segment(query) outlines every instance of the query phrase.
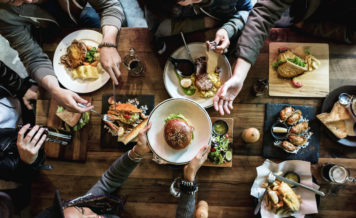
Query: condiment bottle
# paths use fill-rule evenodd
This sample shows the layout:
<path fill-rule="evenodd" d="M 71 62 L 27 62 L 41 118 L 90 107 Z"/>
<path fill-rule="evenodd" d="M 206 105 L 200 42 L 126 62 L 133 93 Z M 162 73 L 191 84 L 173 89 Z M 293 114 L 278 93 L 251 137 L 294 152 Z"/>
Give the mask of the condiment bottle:
<path fill-rule="evenodd" d="M 137 58 L 135 50 L 134 48 L 130 48 L 129 50 L 129 54 L 124 57 L 124 64 L 128 70 L 130 76 L 136 77 L 141 76 L 144 71 L 144 65 L 142 61 Z"/>

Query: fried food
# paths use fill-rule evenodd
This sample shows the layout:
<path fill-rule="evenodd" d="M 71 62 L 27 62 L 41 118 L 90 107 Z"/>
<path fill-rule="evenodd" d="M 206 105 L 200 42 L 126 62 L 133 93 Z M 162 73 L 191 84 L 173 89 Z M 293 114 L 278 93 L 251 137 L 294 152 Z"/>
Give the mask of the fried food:
<path fill-rule="evenodd" d="M 289 125 L 295 125 L 300 119 L 302 115 L 302 112 L 300 110 L 296 110 L 298 111 L 293 112 L 291 116 L 289 116 L 286 122 Z"/>
<path fill-rule="evenodd" d="M 293 144 L 288 141 L 283 141 L 282 146 L 285 150 L 293 152 L 294 151 L 298 148 Z"/>
<path fill-rule="evenodd" d="M 307 69 L 305 66 L 303 67 L 296 64 L 288 60 L 287 61 L 279 66 L 278 67 L 277 71 L 279 75 L 280 76 L 284 78 L 292 78 L 300 75 L 307 71 Z"/>
<path fill-rule="evenodd" d="M 308 128 L 309 126 L 307 121 L 304 121 L 294 126 L 290 129 L 290 132 L 293 133 L 299 134 L 305 132 Z"/>
<path fill-rule="evenodd" d="M 291 188 L 290 186 L 283 182 L 282 181 L 277 190 L 282 196 L 283 201 L 291 211 L 298 211 L 300 207 L 300 202 L 298 197 L 295 193 Z"/>
<path fill-rule="evenodd" d="M 86 54 L 87 50 L 85 43 L 82 42 L 77 40 L 73 40 L 71 45 L 67 48 L 67 54 L 63 55 L 61 58 L 61 63 L 66 65 L 68 67 L 73 69 L 78 67 L 83 64 L 83 62 L 85 59 Z"/>
<path fill-rule="evenodd" d="M 307 138 L 303 136 L 295 134 L 289 134 L 288 137 L 289 141 L 293 144 L 297 146 L 303 145 L 307 142 Z"/>
<path fill-rule="evenodd" d="M 293 107 L 289 106 L 287 107 L 286 107 L 282 110 L 280 112 L 280 118 L 282 121 L 286 121 L 288 117 L 289 117 L 294 113 L 295 109 Z"/>

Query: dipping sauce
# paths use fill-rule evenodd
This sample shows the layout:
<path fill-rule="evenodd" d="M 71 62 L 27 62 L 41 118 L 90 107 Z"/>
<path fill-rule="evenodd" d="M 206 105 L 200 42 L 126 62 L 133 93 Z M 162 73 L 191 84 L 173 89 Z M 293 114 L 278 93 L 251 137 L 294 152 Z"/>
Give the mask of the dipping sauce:
<path fill-rule="evenodd" d="M 226 122 L 222 120 L 218 120 L 216 121 L 215 121 L 213 125 L 213 129 L 216 134 L 221 135 L 226 134 L 228 131 L 228 126 Z"/>

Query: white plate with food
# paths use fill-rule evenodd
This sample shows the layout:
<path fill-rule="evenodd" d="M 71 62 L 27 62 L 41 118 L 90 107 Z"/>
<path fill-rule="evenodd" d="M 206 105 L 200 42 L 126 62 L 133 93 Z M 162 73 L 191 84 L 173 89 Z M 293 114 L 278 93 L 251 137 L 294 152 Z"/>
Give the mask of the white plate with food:
<path fill-rule="evenodd" d="M 100 62 L 100 55 L 98 50 L 98 46 L 102 40 L 102 34 L 96 31 L 90 30 L 78 30 L 66 36 L 58 45 L 54 54 L 53 63 L 54 71 L 60 83 L 66 88 L 78 93 L 89 93 L 97 90 L 104 86 L 110 78 L 109 74 L 102 69 Z"/>
<path fill-rule="evenodd" d="M 180 77 L 176 73 L 174 65 L 169 61 L 167 60 L 164 70 L 163 78 L 166 90 L 172 98 L 186 98 L 198 102 L 202 107 L 207 108 L 213 106 L 213 97 L 215 96 L 216 92 L 221 85 L 230 78 L 232 73 L 230 64 L 228 60 L 225 56 L 209 51 L 207 54 L 207 49 L 205 43 L 189 43 L 188 46 L 194 60 L 194 61 L 201 57 L 206 57 L 207 60 L 203 60 L 206 65 L 207 69 L 213 69 L 220 68 L 216 71 L 212 70 L 207 70 L 202 73 L 202 78 L 207 77 L 203 74 L 207 74 L 209 79 L 207 81 L 209 84 L 205 91 L 201 91 L 198 87 L 202 87 L 196 84 L 196 72 L 190 77 L 186 78 Z M 190 59 L 184 46 L 182 46 L 173 53 L 171 57 L 178 59 Z M 191 80 L 190 85 L 187 89 L 195 89 L 194 94 L 187 94 L 184 90 L 181 85 L 182 79 Z M 206 82 L 203 83 L 206 85 Z M 210 71 L 212 72 L 205 72 Z"/>
<path fill-rule="evenodd" d="M 212 129 L 212 125 L 211 120 L 206 110 L 193 100 L 181 98 L 171 98 L 162 102 L 154 108 L 149 117 L 148 122 L 153 123 L 147 134 L 149 145 L 153 153 L 163 160 L 170 164 L 180 165 L 188 163 L 198 152 L 204 145 L 210 144 Z"/>

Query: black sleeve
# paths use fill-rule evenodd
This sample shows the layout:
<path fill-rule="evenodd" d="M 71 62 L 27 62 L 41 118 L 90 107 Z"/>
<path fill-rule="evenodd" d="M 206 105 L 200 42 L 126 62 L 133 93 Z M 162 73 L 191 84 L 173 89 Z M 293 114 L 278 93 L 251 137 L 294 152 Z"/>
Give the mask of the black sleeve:
<path fill-rule="evenodd" d="M 15 72 L 1 61 L 0 62 L 0 79 L 1 77 L 0 84 L 0 96 L 10 96 L 15 97 L 22 98 L 28 89 L 35 83 L 30 81 L 30 78 L 28 77 L 24 79 L 23 79 Z"/>

